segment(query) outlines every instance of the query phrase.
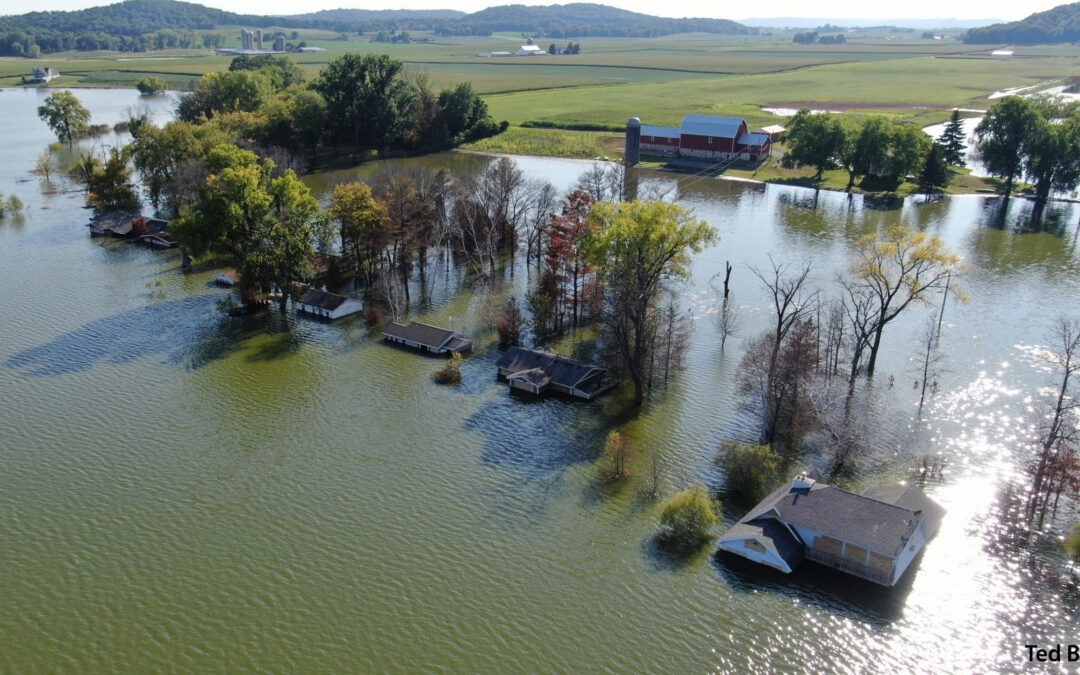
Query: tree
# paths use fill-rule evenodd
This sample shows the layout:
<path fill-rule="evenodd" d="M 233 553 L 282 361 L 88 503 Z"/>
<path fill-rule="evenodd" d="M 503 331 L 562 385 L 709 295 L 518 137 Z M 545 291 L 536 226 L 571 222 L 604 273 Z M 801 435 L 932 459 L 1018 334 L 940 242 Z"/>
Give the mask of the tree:
<path fill-rule="evenodd" d="M 891 121 L 883 117 L 868 117 L 858 129 L 854 140 L 852 153 L 853 157 L 849 169 L 849 189 L 854 183 L 856 175 L 880 174 L 884 172 L 892 141 L 893 125 Z"/>
<path fill-rule="evenodd" d="M 944 159 L 947 165 L 956 166 L 966 166 L 965 157 L 966 141 L 963 123 L 958 109 L 954 109 L 950 120 L 946 125 L 937 142 L 941 145 L 944 153 Z"/>
<path fill-rule="evenodd" d="M 153 76 L 147 76 L 137 81 L 136 88 L 144 95 L 152 95 L 161 93 L 167 90 L 168 86 L 168 82 L 164 78 Z"/>
<path fill-rule="evenodd" d="M 181 121 L 193 122 L 203 117 L 210 119 L 216 115 L 241 111 L 252 112 L 257 110 L 268 101 L 273 91 L 270 80 L 260 72 L 242 70 L 207 73 L 201 77 L 194 92 L 181 98 L 177 108 L 177 115 Z"/>
<path fill-rule="evenodd" d="M 629 475 L 629 464 L 632 454 L 630 440 L 623 434 L 617 430 L 611 430 L 605 440 L 603 451 L 603 459 L 604 463 L 603 472 L 606 479 L 612 481 L 619 480 Z"/>
<path fill-rule="evenodd" d="M 338 143 L 350 142 L 356 146 L 382 150 L 398 145 L 403 141 L 405 132 L 411 126 L 410 113 L 415 94 L 401 75 L 405 64 L 386 55 L 348 53 L 331 61 L 320 73 L 311 86 L 325 98 L 331 136 Z"/>
<path fill-rule="evenodd" d="M 360 182 L 347 182 L 336 185 L 333 194 L 330 215 L 339 222 L 341 240 L 343 249 L 352 253 L 369 286 L 372 282 L 383 251 L 389 240 L 387 229 L 388 216 L 385 204 L 376 199 L 368 185 Z"/>
<path fill-rule="evenodd" d="M 1035 197 L 1041 203 L 1046 201 L 1053 190 L 1068 191 L 1074 189 L 1080 180 L 1080 112 L 1075 105 L 1065 105 L 1053 99 L 1035 100 L 1032 105 L 1038 114 L 1037 121 L 1030 131 L 1023 164 L 1025 176 L 1035 185 Z"/>
<path fill-rule="evenodd" d="M 923 168 L 919 175 L 919 191 L 925 195 L 927 199 L 932 195 L 941 193 L 949 183 L 950 178 L 944 157 L 945 152 L 938 143 L 933 143 L 924 161 Z"/>
<path fill-rule="evenodd" d="M 42 106 L 37 109 L 39 118 L 43 120 L 56 135 L 61 142 L 71 145 L 76 138 L 87 129 L 90 119 L 90 113 L 70 91 L 62 90 L 49 95 Z"/>
<path fill-rule="evenodd" d="M 1080 562 L 1080 523 L 1075 523 L 1069 535 L 1062 541 L 1062 547 L 1071 561 L 1076 562 Z"/>
<path fill-rule="evenodd" d="M 675 494 L 660 506 L 660 523 L 657 535 L 660 542 L 680 550 L 689 551 L 699 548 L 709 537 L 709 530 L 720 521 L 720 504 L 713 501 L 704 485 L 697 483 L 689 488 Z"/>
<path fill-rule="evenodd" d="M 504 349 L 513 346 L 521 344 L 524 327 L 524 320 L 516 298 L 510 297 L 497 323 L 497 330 L 499 337 L 499 347 Z"/>
<path fill-rule="evenodd" d="M 749 504 L 756 503 L 765 496 L 770 488 L 778 480 L 781 462 L 781 457 L 768 445 L 756 445 L 728 440 L 723 442 L 719 461 L 724 470 L 727 481 L 727 490 Z"/>
<path fill-rule="evenodd" d="M 551 43 L 547 49 L 547 53 L 550 55 L 555 55 L 558 53 L 557 50 L 555 43 Z"/>
<path fill-rule="evenodd" d="M 868 318 L 869 344 L 868 376 L 873 377 L 884 328 L 913 303 L 925 302 L 931 294 L 944 289 L 947 280 L 961 272 L 960 257 L 951 252 L 937 236 L 930 237 L 901 226 L 889 227 L 880 240 L 872 235 L 862 238 L 858 255 L 852 265 L 851 291 L 868 303 L 865 314 Z"/>
<path fill-rule="evenodd" d="M 254 71 L 263 74 L 270 82 L 275 91 L 283 91 L 289 87 L 303 83 L 305 78 L 303 72 L 292 59 L 285 55 L 277 56 L 271 54 L 245 55 L 241 54 L 235 57 L 230 63 L 229 71 Z"/>
<path fill-rule="evenodd" d="M 830 114 L 813 114 L 809 109 L 803 108 L 793 118 L 787 136 L 788 150 L 782 161 L 784 167 L 814 166 L 817 171 L 814 180 L 820 180 L 825 170 L 836 167 L 836 156 L 845 140 L 845 132 L 841 121 Z"/>
<path fill-rule="evenodd" d="M 602 278 L 605 296 L 602 316 L 606 336 L 634 385 L 636 405 L 644 401 L 647 367 L 655 338 L 649 329 L 649 320 L 656 308 L 656 301 L 664 282 L 687 277 L 691 253 L 700 252 L 707 245 L 716 241 L 716 231 L 678 205 L 658 201 L 644 202 L 601 203 L 593 205 L 589 219 L 590 226 L 581 244 L 587 260 L 597 267 Z"/>
<path fill-rule="evenodd" d="M 1033 130 L 1038 126 L 1038 116 L 1029 100 L 1015 96 L 1007 96 L 993 104 L 975 130 L 977 140 L 976 149 L 981 160 L 990 174 L 1005 179 L 1005 198 L 1010 196 L 1014 186 L 1014 181 L 1022 175 L 1025 157 L 1029 151 Z"/>
<path fill-rule="evenodd" d="M 130 150 L 112 147 L 102 165 L 92 171 L 87 186 L 86 202 L 97 214 L 113 210 L 137 212 L 141 209 L 138 193 L 132 180 L 133 172 L 129 165 Z"/>
<path fill-rule="evenodd" d="M 131 126 L 134 141 L 131 145 L 134 165 L 138 171 L 148 198 L 155 207 L 170 215 L 177 214 L 181 206 L 195 201 L 209 174 L 206 165 L 206 159 L 212 149 L 229 141 L 223 130 L 217 125 L 198 125 L 187 122 L 172 122 L 161 129 L 149 123 Z"/>
<path fill-rule="evenodd" d="M 903 123 L 893 125 L 890 140 L 888 154 L 882 174 L 894 177 L 902 183 L 908 175 L 917 175 L 927 154 L 933 144 L 932 139 L 916 125 Z"/>
<path fill-rule="evenodd" d="M 36 161 L 33 173 L 44 177 L 46 181 L 50 181 L 53 173 L 57 171 L 55 160 L 51 152 L 40 153 Z"/>
<path fill-rule="evenodd" d="M 199 193 L 199 199 L 183 210 L 169 228 L 176 239 L 196 256 L 208 253 L 232 257 L 241 275 L 241 292 L 246 302 L 253 301 L 260 292 L 276 284 L 282 291 L 282 307 L 292 288 L 292 282 L 299 278 L 314 250 L 312 243 L 315 220 L 319 215 L 318 203 L 290 169 L 277 178 L 273 178 L 274 164 L 268 160 L 259 160 L 252 152 L 224 144 L 212 149 L 207 160 L 209 175 Z"/>
<path fill-rule="evenodd" d="M 1025 507 L 1025 516 L 1030 523 L 1038 515 L 1038 525 L 1041 527 L 1046 514 L 1056 477 L 1063 485 L 1068 478 L 1075 479 L 1077 474 L 1076 457 L 1077 445 L 1080 440 L 1080 403 L 1071 394 L 1074 376 L 1080 373 L 1080 321 L 1060 319 L 1053 334 L 1054 348 L 1046 354 L 1046 362 L 1054 368 L 1059 379 L 1052 396 L 1040 401 L 1035 410 L 1038 421 L 1035 436 L 1029 444 L 1035 449 L 1035 458 L 1030 468 L 1031 482 Z"/>
<path fill-rule="evenodd" d="M 548 287 L 554 301 L 564 301 L 574 327 L 578 326 L 581 315 L 581 297 L 585 283 L 594 270 L 587 262 L 581 249 L 581 243 L 589 227 L 588 217 L 594 201 L 588 194 L 580 190 L 575 190 L 564 199 L 559 214 L 551 214 L 550 222 L 546 231 L 548 246 L 546 253 L 546 278 L 540 285 Z"/>

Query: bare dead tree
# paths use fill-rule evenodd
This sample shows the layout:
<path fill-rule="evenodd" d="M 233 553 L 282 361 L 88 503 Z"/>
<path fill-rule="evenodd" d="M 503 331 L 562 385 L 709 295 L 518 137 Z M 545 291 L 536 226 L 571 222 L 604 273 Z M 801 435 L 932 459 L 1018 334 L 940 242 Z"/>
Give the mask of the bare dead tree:
<path fill-rule="evenodd" d="M 1033 521 L 1037 513 L 1040 528 L 1045 517 L 1053 482 L 1055 468 L 1070 466 L 1065 458 L 1076 453 L 1080 421 L 1080 403 L 1072 395 L 1070 390 L 1073 376 L 1080 371 L 1080 321 L 1061 318 L 1055 328 L 1053 336 L 1054 348 L 1044 358 L 1055 369 L 1060 378 L 1052 398 L 1035 407 L 1040 421 L 1036 427 L 1036 436 L 1032 442 L 1037 454 L 1033 463 L 1031 484 L 1025 506 L 1025 511 L 1028 521 Z"/>
<path fill-rule="evenodd" d="M 607 201 L 609 192 L 610 181 L 605 166 L 599 163 L 594 163 L 591 167 L 579 175 L 575 188 L 588 193 L 593 202 Z"/>
<path fill-rule="evenodd" d="M 923 409 L 928 388 L 936 389 L 937 379 L 942 374 L 942 357 L 938 347 L 940 322 L 931 314 L 927 319 L 920 337 L 920 355 L 922 359 L 920 366 L 921 376 L 916 382 L 920 387 L 920 395 L 917 416 L 920 417 Z M 929 387 L 932 380 L 933 386 Z"/>

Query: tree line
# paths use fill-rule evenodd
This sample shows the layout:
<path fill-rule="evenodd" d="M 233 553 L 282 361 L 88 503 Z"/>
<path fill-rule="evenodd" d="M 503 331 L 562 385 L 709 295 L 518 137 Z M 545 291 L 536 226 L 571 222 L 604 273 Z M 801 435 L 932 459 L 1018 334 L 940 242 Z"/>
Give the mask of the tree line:
<path fill-rule="evenodd" d="M 1049 44 L 1080 41 L 1080 7 L 1075 3 L 1058 6 L 1046 11 L 1032 14 L 1022 20 L 970 29 L 964 36 L 964 42 L 972 44 Z"/>

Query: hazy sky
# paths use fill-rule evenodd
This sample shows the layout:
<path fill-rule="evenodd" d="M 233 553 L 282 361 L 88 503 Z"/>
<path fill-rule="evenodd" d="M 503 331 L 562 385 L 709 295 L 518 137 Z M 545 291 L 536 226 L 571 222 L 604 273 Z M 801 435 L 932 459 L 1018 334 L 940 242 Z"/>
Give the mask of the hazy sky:
<path fill-rule="evenodd" d="M 900 3 L 874 2 L 856 2 L 849 0 L 819 0 L 811 3 L 804 0 L 773 0 L 763 3 L 721 3 L 698 0 L 669 0 L 663 3 L 652 0 L 615 0 L 602 3 L 654 15 L 679 17 L 686 16 L 737 19 L 752 17 L 895 18 L 984 18 L 991 17 L 1012 20 L 1062 4 L 1069 0 L 1035 0 L 1025 3 L 977 0 L 910 0 Z M 552 0 L 390 0 L 307 0 L 299 3 L 294 0 L 203 0 L 201 4 L 241 13 L 262 14 L 291 14 L 342 7 L 373 9 L 403 8 L 408 9 L 441 8 L 470 12 L 489 6 L 503 4 L 552 4 Z M 113 0 L 40 0 L 31 5 L 5 0 L 0 2 L 0 15 L 35 10 L 70 10 L 111 3 Z"/>

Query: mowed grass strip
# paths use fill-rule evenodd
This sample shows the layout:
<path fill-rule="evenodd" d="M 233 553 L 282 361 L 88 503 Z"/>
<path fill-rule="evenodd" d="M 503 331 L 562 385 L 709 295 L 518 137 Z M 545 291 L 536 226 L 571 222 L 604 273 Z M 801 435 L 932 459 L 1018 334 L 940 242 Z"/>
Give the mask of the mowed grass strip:
<path fill-rule="evenodd" d="M 461 146 L 465 150 L 493 153 L 576 158 L 593 158 L 609 154 L 613 144 L 621 142 L 622 135 L 608 132 L 573 131 L 511 127 L 508 130 L 496 136 Z"/>

